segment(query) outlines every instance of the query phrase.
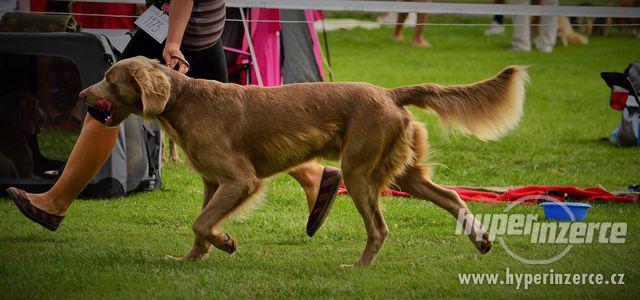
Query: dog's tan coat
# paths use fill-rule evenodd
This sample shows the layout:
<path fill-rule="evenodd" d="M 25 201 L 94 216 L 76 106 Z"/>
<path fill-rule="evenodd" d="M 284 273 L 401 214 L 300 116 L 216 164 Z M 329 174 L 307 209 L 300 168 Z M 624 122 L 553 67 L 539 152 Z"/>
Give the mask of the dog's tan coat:
<path fill-rule="evenodd" d="M 207 254 L 211 245 L 232 254 L 236 249 L 235 240 L 219 230 L 223 221 L 255 195 L 262 185 L 263 179 L 288 170 L 318 157 L 341 161 L 345 183 L 364 221 L 368 237 L 364 252 L 353 267 L 372 263 L 388 234 L 388 228 L 379 209 L 378 192 L 392 180 L 403 190 L 418 198 L 432 201 L 456 216 L 462 211 L 466 222 L 473 222 L 470 239 L 481 252 L 487 253 L 492 246 L 488 236 L 456 193 L 433 183 L 429 178 L 427 167 L 423 164 L 427 146 L 427 132 L 403 106 L 413 105 L 434 110 L 444 123 L 485 140 L 497 139 L 515 126 L 521 115 L 527 77 L 524 67 L 510 66 L 492 78 L 472 85 L 445 87 L 433 84 L 387 89 L 364 83 L 305 83 L 266 88 L 192 79 L 146 58 L 138 57 L 119 62 L 108 70 L 104 80 L 80 93 L 87 103 L 94 106 L 98 97 L 106 98 L 113 104 L 114 126 L 132 113 L 148 118 L 158 118 L 166 131 L 184 151 L 189 162 L 204 180 L 205 196 L 202 211 L 192 226 L 196 236 L 193 248 L 181 259 L 199 259 Z"/>

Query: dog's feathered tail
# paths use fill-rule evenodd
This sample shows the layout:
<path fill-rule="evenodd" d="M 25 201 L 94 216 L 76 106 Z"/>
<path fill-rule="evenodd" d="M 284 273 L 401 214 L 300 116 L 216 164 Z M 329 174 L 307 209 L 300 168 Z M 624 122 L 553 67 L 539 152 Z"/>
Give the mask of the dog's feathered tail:
<path fill-rule="evenodd" d="M 459 131 L 472 134 L 481 140 L 494 140 L 499 138 L 516 126 L 522 114 L 525 91 L 525 86 L 529 79 L 525 66 L 509 66 L 492 78 L 472 84 L 446 87 L 435 84 L 427 84 L 396 88 L 389 91 L 395 96 L 396 103 L 401 106 L 412 105 L 435 111 L 445 129 L 450 126 Z"/>

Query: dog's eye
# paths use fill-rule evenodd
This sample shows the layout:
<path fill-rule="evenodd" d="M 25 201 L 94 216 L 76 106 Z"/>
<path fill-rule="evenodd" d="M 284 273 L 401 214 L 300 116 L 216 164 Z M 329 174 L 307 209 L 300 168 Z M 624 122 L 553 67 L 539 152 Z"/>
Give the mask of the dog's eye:
<path fill-rule="evenodd" d="M 109 82 L 108 81 L 107 88 L 110 92 L 114 93 L 118 90 L 118 86 L 115 83 Z"/>

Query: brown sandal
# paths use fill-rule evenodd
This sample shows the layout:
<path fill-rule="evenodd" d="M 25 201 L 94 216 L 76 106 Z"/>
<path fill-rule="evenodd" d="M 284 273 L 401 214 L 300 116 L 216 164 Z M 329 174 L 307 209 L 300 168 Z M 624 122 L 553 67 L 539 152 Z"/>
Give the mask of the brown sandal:
<path fill-rule="evenodd" d="M 63 220 L 65 216 L 59 216 L 50 214 L 32 205 L 27 196 L 25 191 L 12 187 L 11 187 L 6 190 L 9 196 L 11 197 L 18 208 L 22 213 L 25 216 L 31 220 L 41 225 L 47 229 L 52 231 L 56 231 Z"/>
<path fill-rule="evenodd" d="M 331 209 L 342 180 L 342 172 L 340 169 L 331 167 L 325 167 L 323 171 L 319 192 L 313 208 L 309 216 L 307 224 L 306 233 L 311 238 L 324 222 L 328 214 Z"/>

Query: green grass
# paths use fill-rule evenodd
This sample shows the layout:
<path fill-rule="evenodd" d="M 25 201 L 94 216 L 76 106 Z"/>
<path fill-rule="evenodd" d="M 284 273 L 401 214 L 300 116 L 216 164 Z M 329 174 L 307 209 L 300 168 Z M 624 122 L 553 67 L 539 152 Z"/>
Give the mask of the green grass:
<path fill-rule="evenodd" d="M 365 236 L 361 218 L 348 197 L 339 197 L 327 222 L 312 240 L 303 233 L 307 214 L 303 191 L 286 174 L 273 178 L 264 204 L 246 219 L 230 222 L 224 227 L 239 243 L 238 253 L 232 257 L 215 250 L 206 261 L 195 263 L 176 263 L 163 260 L 165 254 L 180 255 L 189 249 L 192 240 L 191 223 L 199 209 L 202 195 L 200 181 L 184 164 L 169 164 L 164 170 L 165 190 L 134 195 L 120 200 L 88 200 L 75 202 L 59 232 L 51 233 L 25 220 L 10 201 L 0 201 L 0 298 L 218 298 L 404 298 L 425 297 L 480 298 L 540 297 L 631 298 L 639 291 L 640 211 L 637 205 L 595 205 L 588 220 L 598 222 L 628 222 L 627 243 L 616 245 L 577 245 L 561 260 L 550 265 L 523 265 L 497 246 L 489 255 L 479 255 L 464 236 L 454 236 L 455 220 L 433 204 L 411 199 L 383 198 L 384 211 L 391 233 L 375 264 L 358 270 L 341 270 L 338 264 L 355 262 L 364 245 Z M 438 164 L 433 178 L 442 184 L 497 186 L 535 184 L 593 186 L 600 184 L 611 190 L 618 190 L 638 181 L 640 166 L 639 149 L 623 149 L 598 140 L 615 128 L 620 116 L 608 108 L 608 91 L 598 72 L 622 70 L 637 57 L 640 40 L 621 36 L 592 38 L 590 46 L 559 47 L 552 53 L 508 53 L 509 36 L 483 37 L 483 27 L 429 27 L 426 35 L 435 47 L 426 50 L 391 42 L 389 29 L 329 32 L 334 73 L 336 81 L 365 81 L 387 87 L 426 82 L 458 84 L 476 81 L 491 76 L 509 63 L 529 65 L 532 80 L 527 92 L 524 118 L 517 130 L 499 142 L 483 143 L 469 137 L 443 137 L 433 115 L 414 109 L 415 117 L 426 123 L 434 151 L 428 161 Z M 502 273 L 506 267 L 515 272 L 547 273 L 551 267 L 557 273 L 625 273 L 625 285 L 534 286 L 525 291 L 506 285 L 459 285 L 457 273 Z M 553 254 L 557 247 L 531 244 L 524 239 L 507 237 L 508 245 L 520 253 L 540 258 Z M 506 206 L 470 203 L 475 213 L 501 213 Z M 519 206 L 515 212 L 542 214 L 538 206 Z"/>
<path fill-rule="evenodd" d="M 38 140 L 41 151 L 44 157 L 55 160 L 59 160 L 66 161 L 79 135 L 79 131 L 73 130 L 58 129 L 56 128 L 46 127 L 41 129 L 41 131 L 38 135 Z"/>

